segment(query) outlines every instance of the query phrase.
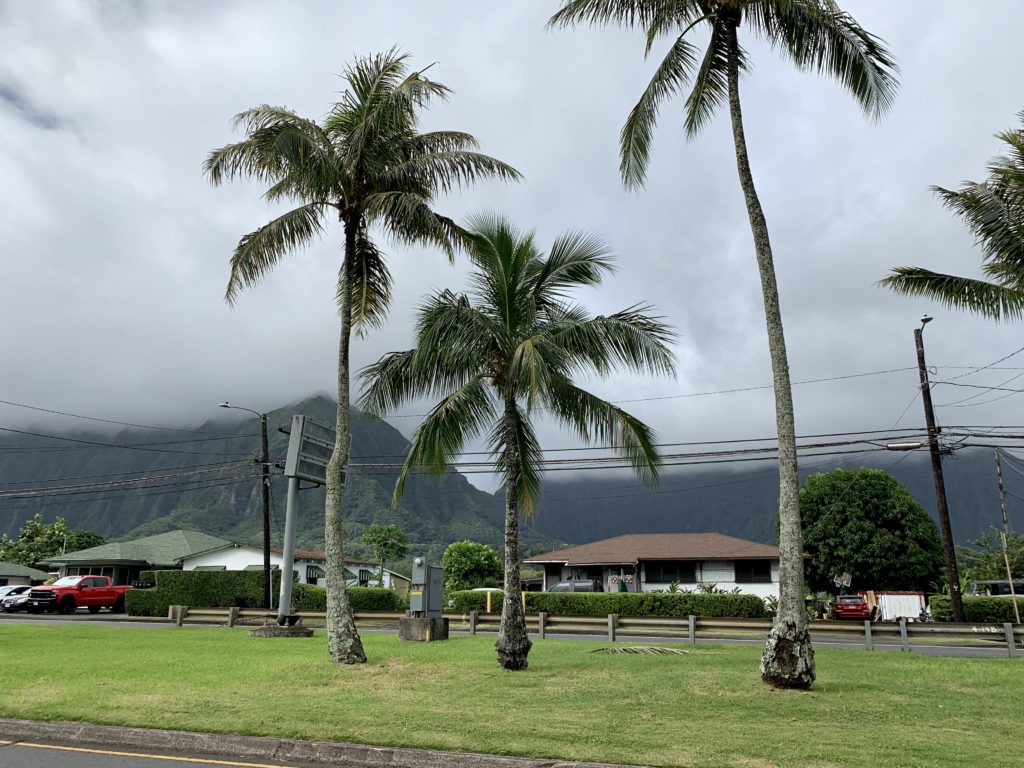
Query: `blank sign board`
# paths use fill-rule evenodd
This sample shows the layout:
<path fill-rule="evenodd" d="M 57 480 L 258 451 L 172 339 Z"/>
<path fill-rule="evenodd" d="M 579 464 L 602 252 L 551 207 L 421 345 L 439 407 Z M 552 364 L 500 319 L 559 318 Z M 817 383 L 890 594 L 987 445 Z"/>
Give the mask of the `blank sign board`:
<path fill-rule="evenodd" d="M 335 431 L 332 426 L 306 416 L 293 415 L 288 450 L 285 467 L 285 475 L 321 484 L 325 483 L 327 465 L 334 450 L 335 438 Z"/>

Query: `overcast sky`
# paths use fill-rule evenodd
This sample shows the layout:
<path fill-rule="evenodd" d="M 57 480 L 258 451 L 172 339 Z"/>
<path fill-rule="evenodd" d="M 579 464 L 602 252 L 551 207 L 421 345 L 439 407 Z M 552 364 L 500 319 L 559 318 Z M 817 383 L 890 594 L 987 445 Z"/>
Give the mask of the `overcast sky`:
<path fill-rule="evenodd" d="M 229 126 L 234 113 L 261 103 L 287 106 L 309 117 L 323 117 L 343 84 L 337 75 L 355 56 L 399 45 L 456 93 L 424 115 L 424 127 L 470 131 L 488 152 L 516 166 L 527 178 L 520 185 L 485 184 L 438 201 L 438 209 L 455 216 L 485 208 L 499 209 L 547 242 L 560 231 L 577 227 L 603 235 L 622 261 L 617 277 L 581 298 L 597 313 L 649 300 L 679 330 L 679 374 L 675 380 L 620 378 L 587 384 L 613 400 L 671 397 L 630 406 L 670 442 L 774 435 L 771 390 L 692 397 L 678 395 L 769 385 L 771 377 L 753 246 L 737 181 L 727 115 L 722 112 L 694 142 L 683 140 L 678 101 L 662 110 L 648 185 L 641 193 L 624 192 L 618 177 L 617 133 L 657 62 L 644 59 L 641 35 L 613 30 L 544 30 L 557 1 L 434 2 L 24 2 L 0 1 L 0 399 L 100 417 L 157 424 L 200 423 L 225 399 L 259 410 L 276 408 L 318 391 L 334 391 L 337 324 L 333 296 L 341 245 L 340 228 L 284 263 L 231 309 L 223 301 L 229 258 L 238 238 L 273 217 L 259 185 L 239 182 L 215 189 L 203 177 L 201 165 L 209 150 L 240 138 Z M 1021 347 L 1021 326 L 999 326 L 875 287 L 891 266 L 910 264 L 974 275 L 981 261 L 969 235 L 927 189 L 983 177 L 986 162 L 1000 147 L 993 133 L 1013 126 L 1024 101 L 1019 72 L 1019 4 L 994 0 L 983 15 L 962 1 L 848 2 L 843 7 L 889 44 L 900 62 L 902 86 L 893 111 L 873 124 L 835 83 L 798 71 L 755 41 L 746 41 L 755 66 L 741 84 L 752 166 L 773 237 L 792 376 L 795 382 L 916 366 L 912 331 L 925 311 L 937 317 L 925 334 L 928 359 L 941 380 L 991 362 Z M 916 370 L 795 387 L 797 434 L 888 428 L 916 395 Z M 452 268 L 441 254 L 384 244 L 396 281 L 388 326 L 353 346 L 357 367 L 409 344 L 412 309 L 426 288 L 464 286 L 464 264 Z M 986 395 L 962 407 L 938 409 L 945 424 L 1020 424 L 1021 399 L 1013 397 L 985 406 Z M 0 405 L 0 427 L 42 423 L 35 412 Z M 991 369 L 959 381 L 997 386 L 1017 372 Z M 936 403 L 957 401 L 980 391 L 936 388 Z M 923 423 L 919 401 L 899 422 L 904 427 Z M 545 446 L 569 444 L 553 427 L 543 429 Z M 416 419 L 393 420 L 407 434 Z M 1001 366 L 1024 366 L 1024 353 Z M 61 420 L 60 429 L 88 426 Z"/>

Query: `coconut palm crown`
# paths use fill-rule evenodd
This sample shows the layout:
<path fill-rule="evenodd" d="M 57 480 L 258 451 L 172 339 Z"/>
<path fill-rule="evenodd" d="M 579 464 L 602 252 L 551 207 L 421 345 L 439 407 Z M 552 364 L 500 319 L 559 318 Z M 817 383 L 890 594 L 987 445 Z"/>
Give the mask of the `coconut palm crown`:
<path fill-rule="evenodd" d="M 346 89 L 321 122 L 305 118 L 286 108 L 263 105 L 240 113 L 233 122 L 247 137 L 210 153 L 203 168 L 214 186 L 243 175 L 269 185 L 263 197 L 270 203 L 288 203 L 296 206 L 240 239 L 231 259 L 226 301 L 234 304 L 240 291 L 259 282 L 282 258 L 324 234 L 330 221 L 338 219 L 345 234 L 336 292 L 340 321 L 338 360 L 338 400 L 335 449 L 327 469 L 325 515 L 328 649 L 336 662 L 353 663 L 366 661 L 345 588 L 341 526 L 343 490 L 340 477 L 348 462 L 349 430 L 349 348 L 352 328 L 362 332 L 382 322 L 390 299 L 391 278 L 384 256 L 370 234 L 374 227 L 399 244 L 418 243 L 437 246 L 451 257 L 461 244 L 461 233 L 452 220 L 433 211 L 434 196 L 485 178 L 518 179 L 520 175 L 510 166 L 476 151 L 477 142 L 471 135 L 454 131 L 418 132 L 419 114 L 433 100 L 449 98 L 449 88 L 408 67 L 408 55 L 394 50 L 359 58 L 343 72 Z"/>
<path fill-rule="evenodd" d="M 870 117 L 878 117 L 892 104 L 896 89 L 896 63 L 882 42 L 860 26 L 832 0 L 566 0 L 548 25 L 612 24 L 644 31 L 648 55 L 660 38 L 671 38 L 671 45 L 626 121 L 620 135 L 620 172 L 626 187 L 642 188 L 649 164 L 651 143 L 660 106 L 671 97 L 684 94 L 683 124 L 687 137 L 692 137 L 708 124 L 719 107 L 728 106 L 739 179 L 749 217 L 761 284 L 775 393 L 780 475 L 779 512 L 780 604 L 762 656 L 761 673 L 763 681 L 776 687 L 809 688 L 816 675 L 805 610 L 795 428 L 790 378 L 772 249 L 767 224 L 750 168 L 739 91 L 740 75 L 749 69 L 747 53 L 740 43 L 740 32 L 765 41 L 800 68 L 832 76 L 851 93 Z M 707 41 L 702 53 L 693 39 L 697 34 Z"/>
<path fill-rule="evenodd" d="M 958 216 L 975 236 L 983 255 L 981 270 L 988 280 L 943 274 L 919 267 L 898 267 L 879 283 L 900 294 L 932 298 L 950 308 L 970 311 L 997 321 L 1021 320 L 1024 316 L 1024 110 L 1018 114 L 1022 127 L 997 134 L 1006 147 L 1006 153 L 993 159 L 988 166 L 988 174 L 984 183 L 966 182 L 957 190 L 932 187 L 944 206 Z"/>
<path fill-rule="evenodd" d="M 572 231 L 557 238 L 546 255 L 538 249 L 533 233 L 522 233 L 503 217 L 483 214 L 472 219 L 467 226 L 468 253 L 473 266 L 470 292 L 439 291 L 425 299 L 418 312 L 414 349 L 389 354 L 364 370 L 361 404 L 367 411 L 382 415 L 415 398 L 440 398 L 416 430 L 395 487 L 394 502 L 401 497 L 407 477 L 419 467 L 439 474 L 448 470 L 468 441 L 484 436 L 506 491 L 504 606 L 497 646 L 500 665 L 510 669 L 525 669 L 530 646 L 520 600 L 518 533 L 519 514 L 530 517 L 540 494 L 544 457 L 531 419 L 541 411 L 584 439 L 615 447 L 643 480 L 655 481 L 661 461 L 652 430 L 632 414 L 574 384 L 574 377 L 590 374 L 605 376 L 618 369 L 673 374 L 676 362 L 668 346 L 675 334 L 641 304 L 607 316 L 592 316 L 571 297 L 575 289 L 598 285 L 614 268 L 607 247 L 594 236 Z"/>

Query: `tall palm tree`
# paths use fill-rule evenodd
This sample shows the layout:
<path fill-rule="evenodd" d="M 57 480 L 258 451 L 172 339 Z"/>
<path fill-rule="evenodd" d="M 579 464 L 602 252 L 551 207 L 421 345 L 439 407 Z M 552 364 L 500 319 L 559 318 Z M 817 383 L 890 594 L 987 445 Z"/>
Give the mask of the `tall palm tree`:
<path fill-rule="evenodd" d="M 344 584 L 342 536 L 342 474 L 348 462 L 350 386 L 349 353 L 351 332 L 379 326 L 388 309 L 391 280 L 384 256 L 370 235 L 375 226 L 400 243 L 427 243 L 441 248 L 451 257 L 462 239 L 458 226 L 431 209 L 435 194 L 485 178 L 519 179 L 518 171 L 492 157 L 474 151 L 478 142 L 469 134 L 450 131 L 418 133 L 419 112 L 433 99 L 447 99 L 449 88 L 424 77 L 422 71 L 409 71 L 407 55 L 394 50 L 358 59 L 344 73 L 347 89 L 322 122 L 306 119 L 287 109 L 264 105 L 239 113 L 234 122 L 246 132 L 246 139 L 210 152 L 204 169 L 215 186 L 237 176 L 251 176 L 270 185 L 264 196 L 270 202 L 287 201 L 298 205 L 241 239 L 232 257 L 226 300 L 233 305 L 242 289 L 254 285 L 287 254 L 322 234 L 334 216 L 343 224 L 344 244 L 336 291 L 340 320 L 336 441 L 326 474 L 325 528 L 328 650 L 335 661 L 347 664 L 366 661 Z"/>
<path fill-rule="evenodd" d="M 548 23 L 557 26 L 612 23 L 645 30 L 647 54 L 659 37 L 672 36 L 674 41 L 620 132 L 621 173 L 625 186 L 638 189 L 645 182 L 653 130 L 659 108 L 666 99 L 688 89 L 684 109 L 684 130 L 690 139 L 709 123 L 717 107 L 728 104 L 739 178 L 751 226 L 762 290 L 775 392 L 780 474 L 779 525 L 780 570 L 780 605 L 762 657 L 761 674 L 766 683 L 779 687 L 810 688 L 816 672 L 804 608 L 804 589 L 796 449 L 791 386 L 772 252 L 766 220 L 756 191 L 747 153 L 739 89 L 739 76 L 749 65 L 739 38 L 740 29 L 766 41 L 801 68 L 831 75 L 850 91 L 870 116 L 879 116 L 888 108 L 896 91 L 895 62 L 881 41 L 859 26 L 831 0 L 568 0 Z M 709 37 L 703 56 L 691 39 L 702 30 Z"/>
<path fill-rule="evenodd" d="M 651 429 L 629 413 L 575 385 L 572 376 L 589 372 L 604 375 L 621 368 L 665 374 L 674 372 L 674 357 L 667 345 L 675 334 L 640 305 L 606 316 L 593 317 L 569 297 L 574 288 L 597 285 L 614 267 L 606 246 L 595 237 L 573 232 L 557 237 L 546 256 L 538 250 L 532 233 L 523 234 L 501 216 L 479 215 L 469 223 L 467 239 L 473 269 L 469 294 L 441 291 L 426 298 L 419 311 L 414 349 L 387 354 L 365 370 L 361 405 L 372 413 L 383 414 L 414 398 L 442 398 L 416 430 L 395 487 L 394 502 L 400 500 L 408 474 L 420 466 L 441 474 L 461 452 L 466 442 L 486 432 L 495 466 L 505 485 L 504 595 L 501 625 L 496 645 L 500 666 L 513 670 L 526 668 L 530 648 L 520 596 L 519 516 L 531 517 L 540 491 L 544 457 L 530 418 L 542 409 L 584 439 L 605 442 L 618 450 L 643 480 L 656 480 L 660 461 Z"/>
<path fill-rule="evenodd" d="M 918 267 L 899 267 L 879 283 L 901 294 L 933 298 L 951 308 L 971 311 L 997 321 L 1024 319 L 1024 110 L 1018 114 L 1023 127 L 999 133 L 998 137 L 1006 146 L 1006 153 L 990 161 L 987 179 L 982 183 L 965 182 L 958 191 L 933 187 L 947 209 L 959 216 L 975 236 L 983 254 L 982 271 L 988 280 L 942 274 Z"/>

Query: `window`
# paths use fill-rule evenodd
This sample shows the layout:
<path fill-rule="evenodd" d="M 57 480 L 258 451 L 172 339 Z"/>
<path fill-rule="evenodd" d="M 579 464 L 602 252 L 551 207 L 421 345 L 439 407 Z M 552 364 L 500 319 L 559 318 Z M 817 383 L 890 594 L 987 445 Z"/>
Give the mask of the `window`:
<path fill-rule="evenodd" d="M 692 561 L 678 561 L 666 560 L 664 561 L 649 561 L 645 563 L 645 582 L 650 583 L 696 583 L 696 563 Z"/>
<path fill-rule="evenodd" d="M 370 580 L 371 576 L 371 571 L 364 569 L 359 569 L 358 582 L 360 586 L 367 586 Z"/>
<path fill-rule="evenodd" d="M 734 562 L 735 572 L 735 582 L 739 584 L 746 583 L 771 583 L 771 560 L 743 560 Z"/>

